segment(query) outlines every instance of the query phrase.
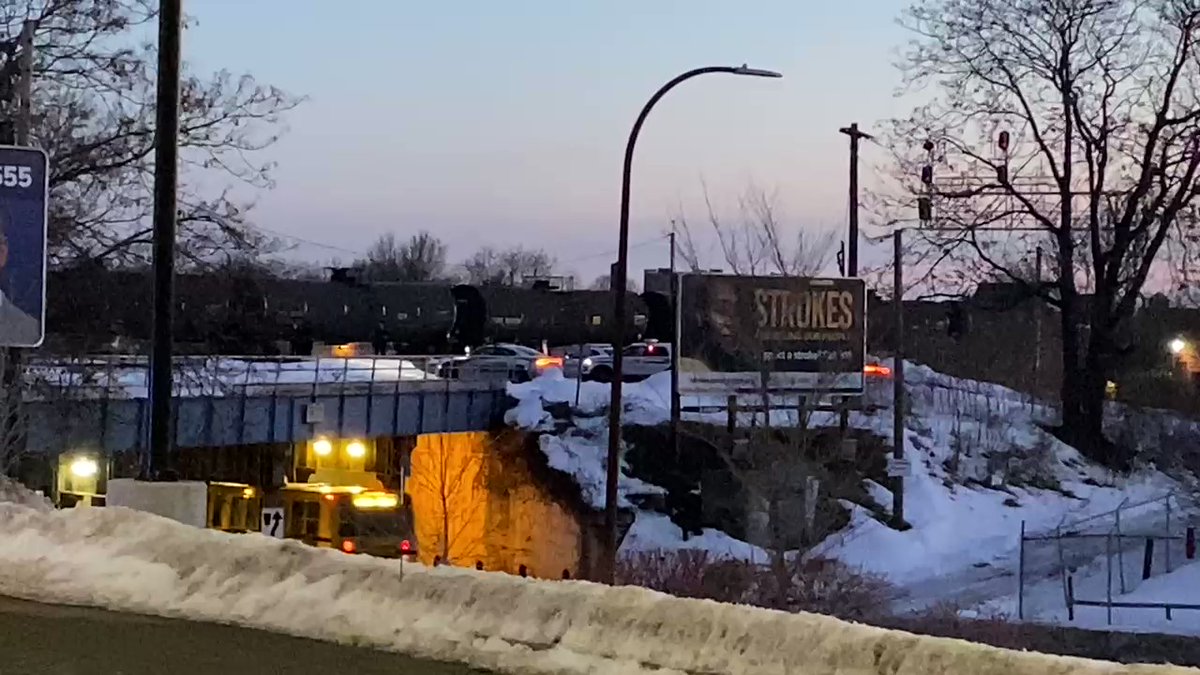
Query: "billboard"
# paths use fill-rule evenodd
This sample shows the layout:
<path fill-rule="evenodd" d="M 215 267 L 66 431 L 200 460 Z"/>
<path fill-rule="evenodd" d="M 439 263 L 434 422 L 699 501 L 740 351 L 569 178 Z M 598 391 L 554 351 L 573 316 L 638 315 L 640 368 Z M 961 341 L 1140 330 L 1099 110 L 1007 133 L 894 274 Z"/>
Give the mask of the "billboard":
<path fill-rule="evenodd" d="M 703 274 L 688 274 L 681 277 L 680 392 L 688 393 L 759 389 L 765 385 L 771 390 L 817 392 L 847 395 L 857 395 L 863 391 L 866 326 L 865 282 L 855 278 L 757 277 Z"/>
<path fill-rule="evenodd" d="M 41 344 L 44 337 L 48 171 L 48 156 L 40 149 L 26 147 L 0 146 L 0 347 L 35 347 Z"/>

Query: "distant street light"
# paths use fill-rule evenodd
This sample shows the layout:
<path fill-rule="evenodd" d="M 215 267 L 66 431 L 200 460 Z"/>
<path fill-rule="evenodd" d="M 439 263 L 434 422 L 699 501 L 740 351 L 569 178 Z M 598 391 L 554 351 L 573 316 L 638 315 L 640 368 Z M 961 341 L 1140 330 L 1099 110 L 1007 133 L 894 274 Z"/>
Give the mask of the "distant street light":
<path fill-rule="evenodd" d="M 606 537 L 604 574 L 607 582 L 612 583 L 615 569 L 617 542 L 617 489 L 619 473 L 619 461 L 624 334 L 625 328 L 628 261 L 629 211 L 633 154 L 638 135 L 650 111 L 665 94 L 679 84 L 694 77 L 712 73 L 723 73 L 757 77 L 782 78 L 782 73 L 743 66 L 737 67 L 704 67 L 688 71 L 667 82 L 646 103 L 636 120 L 628 138 L 624 159 L 620 216 L 618 260 L 614 268 L 610 285 L 614 292 L 613 335 L 613 370 L 609 417 L 609 437 L 607 459 L 605 525 Z M 672 345 L 672 349 L 678 349 L 678 345 Z"/>
<path fill-rule="evenodd" d="M 1187 348 L 1188 344 L 1182 337 L 1176 337 L 1169 342 L 1168 347 L 1173 354 L 1178 355 L 1182 353 Z"/>

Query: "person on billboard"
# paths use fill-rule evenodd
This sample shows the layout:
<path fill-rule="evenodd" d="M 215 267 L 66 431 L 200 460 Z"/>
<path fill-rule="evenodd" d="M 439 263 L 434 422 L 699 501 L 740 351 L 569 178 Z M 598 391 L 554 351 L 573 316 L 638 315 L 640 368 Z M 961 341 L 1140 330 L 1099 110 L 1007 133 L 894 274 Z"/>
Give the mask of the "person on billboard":
<path fill-rule="evenodd" d="M 9 275 L 10 248 L 8 235 L 11 224 L 11 217 L 6 209 L 0 208 L 0 285 L 0 338 L 0 344 L 24 346 L 33 346 L 39 344 L 41 337 L 41 321 L 27 313 L 14 303 L 8 289 L 11 289 Z"/>

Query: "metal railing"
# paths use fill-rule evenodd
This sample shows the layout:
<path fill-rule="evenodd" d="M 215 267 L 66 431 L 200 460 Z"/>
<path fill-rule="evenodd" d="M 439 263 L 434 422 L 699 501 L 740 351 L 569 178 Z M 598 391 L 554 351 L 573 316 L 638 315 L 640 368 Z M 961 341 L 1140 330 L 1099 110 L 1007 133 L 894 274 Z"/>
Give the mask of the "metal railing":
<path fill-rule="evenodd" d="M 436 382 L 461 381 L 466 384 L 496 388 L 521 378 L 520 368 L 490 369 L 462 368 L 463 355 L 374 355 L 368 356 L 334 357 L 186 356 L 175 357 L 173 397 L 220 397 L 278 390 L 335 392 L 345 390 L 369 390 L 379 387 L 399 387 Z M 147 398 L 150 362 L 144 356 L 106 356 L 31 358 L 25 365 L 26 400 L 124 398 Z"/>
<path fill-rule="evenodd" d="M 1145 580 L 1156 574 L 1170 573 L 1179 565 L 1194 558 L 1194 549 L 1191 539 L 1198 509 L 1185 495 L 1172 491 L 1153 498 L 1135 502 L 1125 499 L 1115 509 L 1072 520 L 1065 518 L 1051 530 L 1035 534 L 1027 533 L 1022 522 L 1018 576 L 1018 618 L 1024 618 L 1026 576 L 1041 580 L 1057 577 L 1062 584 L 1062 594 L 1069 616 L 1073 617 L 1075 606 L 1106 607 L 1110 624 L 1113 608 L 1161 608 L 1166 610 L 1169 618 L 1171 609 L 1195 609 L 1186 603 L 1149 603 L 1114 600 L 1114 596 L 1132 592 Z M 1075 576 L 1084 570 L 1103 573 L 1103 586 L 1090 592 L 1103 592 L 1104 600 L 1081 600 L 1076 597 Z"/>

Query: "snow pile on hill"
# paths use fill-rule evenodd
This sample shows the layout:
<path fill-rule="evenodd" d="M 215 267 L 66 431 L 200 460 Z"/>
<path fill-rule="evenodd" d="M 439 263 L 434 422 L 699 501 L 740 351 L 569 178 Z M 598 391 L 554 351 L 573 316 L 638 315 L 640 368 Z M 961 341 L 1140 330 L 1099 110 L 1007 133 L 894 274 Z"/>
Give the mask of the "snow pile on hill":
<path fill-rule="evenodd" d="M 913 469 L 905 479 L 905 519 L 913 529 L 900 533 L 878 522 L 863 508 L 851 505 L 853 521 L 849 529 L 827 541 L 821 551 L 885 576 L 932 601 L 957 584 L 976 594 L 989 592 L 981 583 L 994 577 L 996 566 L 1013 570 L 1022 520 L 1030 533 L 1048 531 L 1065 522 L 1111 511 L 1124 503 L 1150 500 L 1179 489 L 1179 484 L 1160 473 L 1146 470 L 1122 478 L 1094 465 L 1041 427 L 1053 421 L 1054 410 L 1004 387 L 948 377 L 921 366 L 908 366 L 907 391 L 910 413 L 906 420 L 905 451 Z M 852 416 L 851 425 L 872 431 L 891 442 L 892 406 L 887 399 L 876 413 Z M 891 493 L 880 485 L 869 485 L 873 498 L 886 510 L 890 510 Z M 1011 593 L 1013 581 L 1004 581 Z"/>
<path fill-rule="evenodd" d="M 582 498 L 595 509 L 603 509 L 605 505 L 605 491 L 607 476 L 607 433 L 595 437 L 589 437 L 577 434 L 560 436 L 546 434 L 539 437 L 540 448 L 546 456 L 550 467 L 571 475 L 580 489 Z M 618 479 L 618 502 L 622 508 L 633 506 L 631 499 L 666 493 L 663 489 L 622 473 Z"/>
<path fill-rule="evenodd" d="M 918 608 L 946 600 L 971 606 L 1016 593 L 1017 554 L 1022 521 L 1030 534 L 1049 531 L 1062 523 L 1111 511 L 1122 504 L 1152 500 L 1181 489 L 1179 483 L 1152 469 L 1119 478 L 1091 463 L 1042 428 L 1056 420 L 1054 408 L 1001 386 L 946 376 L 924 366 L 906 362 L 907 406 L 905 451 L 912 468 L 905 480 L 905 520 L 913 527 L 902 533 L 881 522 L 876 515 L 889 513 L 893 496 L 886 487 L 868 480 L 866 486 L 875 503 L 843 505 L 851 511 L 851 524 L 822 543 L 814 552 L 885 577 L 907 594 L 901 607 Z M 550 433 L 556 429 L 548 409 L 565 404 L 575 409 L 572 427 L 542 436 L 543 448 L 578 459 L 567 470 L 590 495 L 603 476 L 603 446 L 607 439 L 608 384 L 571 381 L 556 372 L 508 389 L 517 404 L 507 417 L 509 424 Z M 762 560 L 761 550 L 718 533 L 685 541 L 680 530 L 660 514 L 642 510 L 622 551 L 691 548 L 711 543 L 712 553 Z M 670 373 L 661 373 L 641 382 L 624 385 L 623 420 L 628 424 L 656 424 L 669 420 Z M 849 424 L 892 443 L 892 381 L 871 379 L 866 394 L 866 410 L 850 414 Z M 795 399 L 779 396 L 771 422 L 775 425 L 796 424 Z M 722 406 L 725 395 L 684 398 L 684 406 Z M 725 412 L 685 413 L 685 418 L 725 424 Z M 834 413 L 815 413 L 808 422 L 815 427 L 837 425 Z M 743 413 L 738 424 L 749 426 L 750 416 Z M 1151 520 L 1160 516 L 1151 509 L 1142 516 Z"/>
<path fill-rule="evenodd" d="M 390 561 L 347 555 L 253 534 L 233 535 L 193 528 L 148 514 L 117 508 L 86 508 L 47 512 L 14 504 L 0 504 L 0 593 L 43 601 L 88 605 L 188 619 L 227 622 L 308 637 L 395 650 L 425 658 L 461 661 L 486 669 L 517 673 L 829 673 L 902 675 L 1048 673 L 1186 673 L 1194 670 L 1165 667 L 1133 667 L 1013 651 L 856 625 L 821 616 L 781 613 L 734 605 L 673 598 L 635 587 L 611 588 L 580 582 L 537 581 L 500 574 L 441 568 L 431 570 Z"/>

